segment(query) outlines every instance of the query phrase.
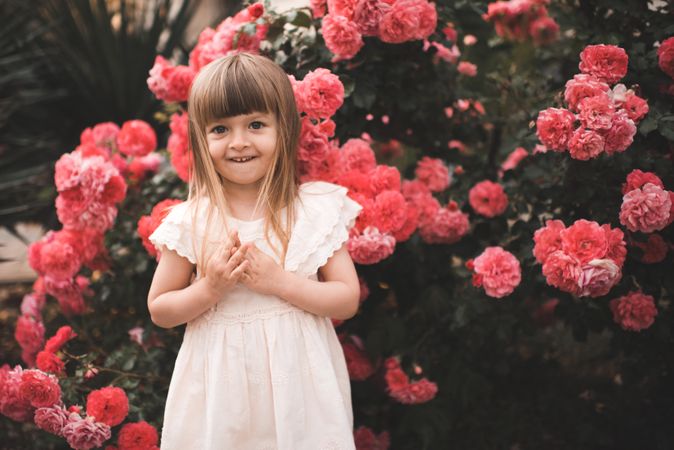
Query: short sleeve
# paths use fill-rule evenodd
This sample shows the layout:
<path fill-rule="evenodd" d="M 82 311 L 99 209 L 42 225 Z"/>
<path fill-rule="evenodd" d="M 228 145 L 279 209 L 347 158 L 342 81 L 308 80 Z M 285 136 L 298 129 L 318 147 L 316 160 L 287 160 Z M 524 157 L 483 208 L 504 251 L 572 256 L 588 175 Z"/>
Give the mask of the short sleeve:
<path fill-rule="evenodd" d="M 319 181 L 314 181 L 300 185 L 300 201 L 298 205 L 297 218 L 289 244 L 288 254 L 285 269 L 289 271 L 309 275 L 316 273 L 328 260 L 349 239 L 349 233 L 363 207 L 347 195 L 348 189 L 336 184 Z"/>
<path fill-rule="evenodd" d="M 148 239 L 160 252 L 163 246 L 174 251 L 183 257 L 187 258 L 192 264 L 196 264 L 196 258 L 194 252 L 194 243 L 191 224 L 192 220 L 191 213 L 186 201 L 173 207 L 169 213 L 155 230 Z"/>

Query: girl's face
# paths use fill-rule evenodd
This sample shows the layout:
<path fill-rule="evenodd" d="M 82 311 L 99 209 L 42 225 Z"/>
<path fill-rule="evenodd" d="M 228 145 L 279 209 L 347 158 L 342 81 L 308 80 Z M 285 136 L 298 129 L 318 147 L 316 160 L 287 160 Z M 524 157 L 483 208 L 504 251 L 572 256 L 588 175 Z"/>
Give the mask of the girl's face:
<path fill-rule="evenodd" d="M 274 115 L 260 112 L 254 112 L 250 114 L 234 116 L 220 119 L 207 124 L 206 133 L 209 152 L 217 172 L 224 178 L 225 187 L 254 187 L 259 188 L 268 168 L 273 160 L 277 142 L 278 128 Z"/>

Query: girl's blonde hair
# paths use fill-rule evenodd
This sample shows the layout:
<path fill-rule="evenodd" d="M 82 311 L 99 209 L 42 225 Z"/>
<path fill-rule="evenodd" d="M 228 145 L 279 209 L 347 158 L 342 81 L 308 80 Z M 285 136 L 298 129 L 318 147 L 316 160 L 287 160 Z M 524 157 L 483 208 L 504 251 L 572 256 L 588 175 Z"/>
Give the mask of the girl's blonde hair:
<path fill-rule="evenodd" d="M 264 208 L 264 237 L 284 265 L 292 227 L 295 220 L 294 202 L 298 195 L 299 185 L 297 154 L 301 126 L 293 89 L 288 77 L 281 67 L 266 57 L 247 53 L 239 53 L 217 59 L 201 69 L 192 84 L 188 102 L 188 142 L 191 159 L 188 201 L 193 207 L 193 234 L 199 213 L 199 201 L 205 198 L 216 208 L 208 208 L 204 238 L 196 265 L 202 274 L 207 255 L 207 240 L 223 242 L 229 230 L 225 214 L 228 205 L 223 188 L 223 178 L 216 170 L 208 150 L 206 127 L 208 123 L 222 118 L 251 113 L 256 111 L 274 115 L 278 126 L 277 143 L 273 159 L 263 179 L 255 209 Z M 214 209 L 218 212 L 225 229 L 216 239 L 208 239 Z M 282 247 L 280 252 L 271 242 L 269 234 L 270 227 L 278 238 Z M 278 213 L 286 208 L 285 228 Z"/>

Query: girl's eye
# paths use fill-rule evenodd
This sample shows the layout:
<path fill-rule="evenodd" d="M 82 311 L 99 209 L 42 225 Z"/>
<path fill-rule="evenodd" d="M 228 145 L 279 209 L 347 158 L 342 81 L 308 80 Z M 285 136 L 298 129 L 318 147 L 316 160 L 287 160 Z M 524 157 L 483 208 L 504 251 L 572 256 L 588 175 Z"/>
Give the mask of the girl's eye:
<path fill-rule="evenodd" d="M 212 132 L 213 132 L 217 134 L 221 134 L 225 132 L 226 131 L 226 127 L 220 125 L 213 127 Z"/>
<path fill-rule="evenodd" d="M 261 129 L 264 125 L 262 122 L 258 121 L 254 121 L 250 124 L 252 128 L 258 130 L 256 129 Z"/>

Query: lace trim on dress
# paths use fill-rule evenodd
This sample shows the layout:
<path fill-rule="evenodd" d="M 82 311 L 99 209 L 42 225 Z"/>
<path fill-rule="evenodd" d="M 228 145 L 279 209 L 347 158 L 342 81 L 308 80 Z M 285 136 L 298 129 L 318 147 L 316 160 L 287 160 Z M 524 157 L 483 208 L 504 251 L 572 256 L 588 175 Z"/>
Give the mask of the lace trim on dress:
<path fill-rule="evenodd" d="M 163 246 L 178 253 L 179 255 L 188 259 L 192 264 L 196 264 L 196 258 L 192 247 L 193 241 L 191 234 L 189 218 L 185 221 L 185 215 L 188 214 L 185 202 L 174 207 L 155 230 L 148 238 L 153 245 L 158 248 Z"/>
<path fill-rule="evenodd" d="M 304 193 L 301 206 L 302 213 L 296 225 L 290 240 L 289 248 L 296 249 L 289 257 L 285 269 L 307 275 L 315 273 L 349 239 L 349 231 L 363 207 L 347 196 L 347 191 L 345 187 L 330 183 L 318 181 L 304 185 Z"/>

